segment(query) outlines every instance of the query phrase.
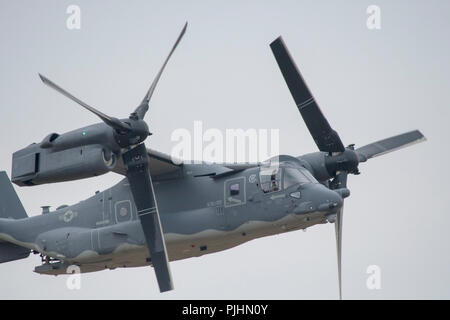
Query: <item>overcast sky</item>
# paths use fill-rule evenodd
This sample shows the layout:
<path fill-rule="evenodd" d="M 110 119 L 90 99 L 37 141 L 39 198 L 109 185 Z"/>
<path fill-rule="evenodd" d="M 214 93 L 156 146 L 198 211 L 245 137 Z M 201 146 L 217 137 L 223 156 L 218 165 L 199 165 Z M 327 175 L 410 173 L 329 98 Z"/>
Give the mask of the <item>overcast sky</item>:
<path fill-rule="evenodd" d="M 349 177 L 350 198 L 346 199 L 343 232 L 343 297 L 349 299 L 450 298 L 449 170 L 450 66 L 449 60 L 450 2 L 444 1 L 159 1 L 0 1 L 0 141 L 2 149 L 0 168 L 10 173 L 11 153 L 31 143 L 40 141 L 50 132 L 61 133 L 99 121 L 95 116 L 43 85 L 37 76 L 39 71 L 88 103 L 113 116 L 126 117 L 140 102 L 185 22 L 190 21 L 187 33 L 169 63 L 152 99 L 150 112 L 146 117 L 153 135 L 146 143 L 152 148 L 169 154 L 173 145 L 169 136 L 177 128 L 193 129 L 194 120 L 202 120 L 204 128 L 251 128 L 280 129 L 280 152 L 295 156 L 317 150 L 294 104 L 269 47 L 270 42 L 282 35 L 320 107 L 345 144 L 354 143 L 359 146 L 413 129 L 420 129 L 429 141 L 360 164 L 361 175 Z M 66 278 L 37 275 L 31 271 L 41 262 L 38 256 L 0 265 L 0 298 L 124 299 L 337 299 L 338 293 L 334 225 L 326 224 L 299 231 L 256 240 L 223 252 L 171 263 L 176 290 L 160 295 L 152 268 L 120 269 L 83 275 L 81 290 L 71 291 L 66 288 Z M 29 188 L 15 187 L 29 215 L 38 215 L 42 205 L 73 204 L 111 186 L 123 178 L 111 173 L 95 179 Z M 70 30 L 66 28 L 67 8 L 71 3 L 81 7 L 81 30 Z M 381 30 L 368 30 L 366 8 L 373 3 L 381 8 Z M 368 290 L 366 268 L 377 264 L 381 269 L 381 290 Z"/>

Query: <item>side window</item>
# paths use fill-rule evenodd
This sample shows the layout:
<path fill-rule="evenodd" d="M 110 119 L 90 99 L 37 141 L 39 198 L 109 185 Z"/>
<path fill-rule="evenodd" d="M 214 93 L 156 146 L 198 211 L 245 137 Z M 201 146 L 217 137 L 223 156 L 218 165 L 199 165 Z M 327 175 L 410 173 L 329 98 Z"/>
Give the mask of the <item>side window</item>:
<path fill-rule="evenodd" d="M 132 220 L 131 202 L 128 200 L 122 200 L 124 201 L 119 201 L 115 203 L 115 208 L 116 222 L 118 223 Z"/>
<path fill-rule="evenodd" d="M 260 171 L 260 179 L 261 187 L 264 193 L 266 193 L 278 191 L 281 189 L 281 170 L 278 168 L 271 168 L 269 169 L 265 169 Z"/>
<path fill-rule="evenodd" d="M 247 180 L 245 176 L 238 177 L 229 179 L 224 182 L 224 188 L 223 192 L 224 196 L 224 208 L 235 206 L 242 205 L 246 203 L 246 190 L 245 186 Z"/>
<path fill-rule="evenodd" d="M 230 185 L 230 196 L 234 196 L 239 195 L 239 183 L 234 184 Z"/>

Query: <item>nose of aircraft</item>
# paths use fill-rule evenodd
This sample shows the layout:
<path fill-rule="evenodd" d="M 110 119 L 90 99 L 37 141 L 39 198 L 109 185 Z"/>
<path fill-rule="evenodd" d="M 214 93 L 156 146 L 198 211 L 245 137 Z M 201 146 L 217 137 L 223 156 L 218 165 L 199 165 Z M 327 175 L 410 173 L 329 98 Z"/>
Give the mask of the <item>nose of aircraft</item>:
<path fill-rule="evenodd" d="M 343 199 L 350 194 L 348 190 L 339 189 L 335 191 L 328 188 L 321 184 L 317 183 L 315 184 L 307 184 L 303 185 L 301 190 L 302 198 L 299 200 L 302 201 L 293 213 L 299 214 L 308 213 L 312 211 L 328 211 L 337 212 L 343 205 Z"/>
<path fill-rule="evenodd" d="M 343 203 L 343 199 L 341 195 L 337 192 L 329 189 L 326 187 L 322 185 L 320 185 L 320 189 L 318 191 L 318 198 L 317 196 L 318 203 L 317 207 L 319 211 L 323 211 L 331 209 L 338 209 L 342 207 Z"/>

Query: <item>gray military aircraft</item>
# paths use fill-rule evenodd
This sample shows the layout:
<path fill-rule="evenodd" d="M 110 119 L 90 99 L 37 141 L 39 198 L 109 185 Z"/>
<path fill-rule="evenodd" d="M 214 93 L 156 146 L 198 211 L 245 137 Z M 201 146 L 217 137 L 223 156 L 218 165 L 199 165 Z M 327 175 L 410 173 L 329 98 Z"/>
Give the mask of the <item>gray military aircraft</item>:
<path fill-rule="evenodd" d="M 0 172 L 0 263 L 27 258 L 31 252 L 41 255 L 42 263 L 33 270 L 40 274 L 56 275 L 66 274 L 69 266 L 77 265 L 83 273 L 123 267 L 153 266 L 161 293 L 173 289 L 172 279 L 168 261 L 190 258 L 227 249 L 257 238 L 307 228 L 317 224 L 334 223 L 336 232 L 339 290 L 341 296 L 341 268 L 343 201 L 350 193 L 347 187 L 347 174 L 359 174 L 358 163 L 426 139 L 419 131 L 412 131 L 366 145 L 357 149 L 352 145 L 345 147 L 337 132 L 332 129 L 306 85 L 281 37 L 272 42 L 270 46 L 300 113 L 320 152 L 297 156 L 281 155 L 261 163 L 227 164 L 210 164 L 178 163 L 169 156 L 147 148 L 143 143 L 151 134 L 144 118 L 157 83 L 169 59 L 186 31 L 187 22 L 139 106 L 127 118 L 118 119 L 103 113 L 75 97 L 42 75 L 41 80 L 47 85 L 79 104 L 99 117 L 103 122 L 61 134 L 51 133 L 39 143 L 34 143 L 13 154 L 11 181 L 20 186 L 31 186 L 94 177 L 111 171 L 126 176 L 123 180 L 110 188 L 74 205 L 61 206 L 52 212 L 45 206 L 41 215 L 28 217 L 6 173 Z"/>

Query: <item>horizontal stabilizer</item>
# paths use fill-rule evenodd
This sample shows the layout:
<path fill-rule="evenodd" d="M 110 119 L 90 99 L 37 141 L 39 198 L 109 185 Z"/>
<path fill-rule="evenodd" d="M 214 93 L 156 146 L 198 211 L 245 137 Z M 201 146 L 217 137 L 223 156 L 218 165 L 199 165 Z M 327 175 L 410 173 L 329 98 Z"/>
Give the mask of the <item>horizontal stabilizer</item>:
<path fill-rule="evenodd" d="M 419 130 L 415 130 L 406 133 L 395 136 L 372 143 L 357 149 L 356 152 L 358 154 L 360 162 L 363 162 L 371 158 L 385 154 L 426 140 L 423 134 Z"/>
<path fill-rule="evenodd" d="M 24 248 L 11 243 L 4 242 L 0 242 L 0 263 L 3 263 L 21 259 L 23 259 L 28 257 L 30 253 L 30 249 Z"/>

